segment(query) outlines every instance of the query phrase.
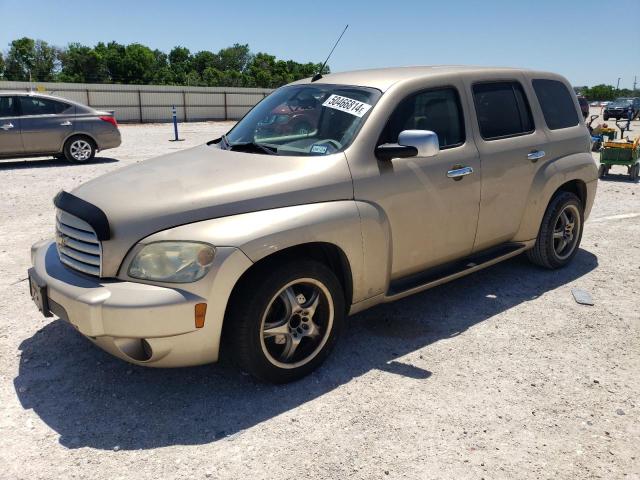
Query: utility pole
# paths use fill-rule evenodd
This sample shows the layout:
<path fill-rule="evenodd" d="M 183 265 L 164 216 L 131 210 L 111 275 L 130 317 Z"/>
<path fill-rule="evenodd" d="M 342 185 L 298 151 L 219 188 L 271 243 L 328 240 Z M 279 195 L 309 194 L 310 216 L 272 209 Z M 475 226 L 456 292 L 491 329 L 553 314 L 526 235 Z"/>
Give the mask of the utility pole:
<path fill-rule="evenodd" d="M 616 92 L 616 94 L 619 90 L 619 86 L 621 78 L 622 77 L 618 77 L 617 81 Z"/>
<path fill-rule="evenodd" d="M 634 93 L 636 90 L 637 80 L 637 76 L 634 76 L 633 89 Z"/>

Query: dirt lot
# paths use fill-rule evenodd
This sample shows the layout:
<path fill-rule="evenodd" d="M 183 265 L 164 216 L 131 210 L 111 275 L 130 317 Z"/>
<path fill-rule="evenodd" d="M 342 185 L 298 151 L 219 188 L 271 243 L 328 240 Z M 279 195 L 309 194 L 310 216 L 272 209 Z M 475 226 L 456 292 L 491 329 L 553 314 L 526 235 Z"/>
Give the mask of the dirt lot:
<path fill-rule="evenodd" d="M 0 162 L 0 479 L 103 478 L 249 478 L 256 479 L 487 478 L 640 478 L 640 186 L 619 175 L 600 182 L 596 202 L 577 257 L 569 268 L 554 272 L 542 271 L 517 258 L 466 278 L 398 302 L 376 308 L 353 317 L 337 350 L 321 370 L 296 384 L 275 387 L 256 383 L 227 364 L 166 371 L 134 367 L 101 352 L 60 320 L 43 319 L 29 299 L 25 279 L 31 244 L 52 234 L 54 215 L 51 199 L 60 188 L 69 189 L 97 175 L 158 154 L 199 144 L 228 129 L 229 124 L 204 123 L 182 126 L 184 142 L 170 143 L 170 125 L 122 126 L 123 146 L 103 153 L 92 165 L 78 166 L 46 159 Z M 577 305 L 570 294 L 573 286 L 588 290 L 596 301 L 593 307 Z M 632 134 L 640 135 L 640 122 L 634 122 Z"/>

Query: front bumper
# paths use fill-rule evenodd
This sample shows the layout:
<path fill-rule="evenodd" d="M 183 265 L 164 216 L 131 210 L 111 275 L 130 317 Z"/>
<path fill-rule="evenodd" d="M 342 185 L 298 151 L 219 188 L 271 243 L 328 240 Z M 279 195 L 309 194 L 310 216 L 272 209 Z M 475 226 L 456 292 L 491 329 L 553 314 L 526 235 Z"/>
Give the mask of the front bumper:
<path fill-rule="evenodd" d="M 217 361 L 222 323 L 227 299 L 240 271 L 252 263 L 241 252 L 222 256 L 234 266 L 222 268 L 222 276 L 212 283 L 212 287 L 219 287 L 215 301 L 182 289 L 124 281 L 93 278 L 74 272 L 60 263 L 54 241 L 44 241 L 32 246 L 33 270 L 46 289 L 50 311 L 70 323 L 83 335 L 108 352 L 129 362 L 147 366 L 172 367 L 195 365 Z M 195 306 L 199 303 L 208 303 L 204 328 L 195 328 Z"/>

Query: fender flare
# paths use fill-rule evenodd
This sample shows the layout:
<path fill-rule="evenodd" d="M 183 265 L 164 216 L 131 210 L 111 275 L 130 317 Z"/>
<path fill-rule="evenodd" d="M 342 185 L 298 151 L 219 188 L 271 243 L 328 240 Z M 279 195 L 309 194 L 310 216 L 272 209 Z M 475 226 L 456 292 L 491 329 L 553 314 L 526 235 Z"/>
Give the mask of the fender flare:
<path fill-rule="evenodd" d="M 590 211 L 595 195 L 595 182 L 597 178 L 597 168 L 594 160 L 590 153 L 584 152 L 558 158 L 546 163 L 537 172 L 533 180 L 527 201 L 525 210 L 520 227 L 513 241 L 528 241 L 536 238 L 545 212 L 552 197 L 561 186 L 569 182 L 577 180 L 583 182 L 587 187 L 585 193 L 585 218 Z"/>

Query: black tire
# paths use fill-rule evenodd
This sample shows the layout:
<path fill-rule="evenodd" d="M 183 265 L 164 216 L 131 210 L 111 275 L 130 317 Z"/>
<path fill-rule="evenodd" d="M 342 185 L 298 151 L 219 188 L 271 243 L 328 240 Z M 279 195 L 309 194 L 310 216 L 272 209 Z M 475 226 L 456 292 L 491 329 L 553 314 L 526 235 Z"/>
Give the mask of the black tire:
<path fill-rule="evenodd" d="M 233 295 L 224 328 L 224 342 L 237 365 L 243 370 L 260 380 L 273 383 L 286 383 L 302 378 L 320 366 L 334 346 L 342 330 L 346 310 L 343 289 L 335 274 L 323 264 L 312 260 L 290 260 L 282 265 L 268 265 L 253 272 L 243 279 Z M 285 328 L 285 332 L 268 336 L 267 332 Z M 290 348 L 298 335 L 298 348 Z M 296 301 L 293 309 L 289 308 L 294 302 L 286 302 L 285 297 Z M 317 297 L 317 308 L 309 304 Z M 289 297 L 285 294 L 289 290 L 295 294 Z M 318 282 L 316 284 L 305 283 L 309 281 Z M 313 308 L 313 313 L 306 310 Z"/>
<path fill-rule="evenodd" d="M 603 115 L 603 120 L 606 121 L 610 118 L 609 117 L 608 115 Z"/>
<path fill-rule="evenodd" d="M 606 165 L 602 164 L 599 166 L 598 173 L 598 177 L 600 178 L 604 178 L 608 173 L 609 169 Z"/>
<path fill-rule="evenodd" d="M 95 157 L 96 151 L 96 146 L 94 141 L 87 136 L 77 135 L 72 137 L 71 137 L 65 142 L 64 149 L 64 156 L 69 162 L 76 163 L 85 163 L 90 161 Z"/>
<path fill-rule="evenodd" d="M 566 266 L 573 258 L 578 251 L 583 231 L 584 219 L 583 207 L 579 198 L 574 193 L 562 191 L 556 194 L 550 202 L 544 215 L 534 247 L 527 251 L 527 256 L 532 263 L 548 269 L 557 269 Z M 573 221 L 578 220 L 578 232 L 573 232 L 572 226 L 571 249 L 566 251 L 559 248 L 563 239 L 559 239 L 558 246 L 554 235 L 562 232 L 557 230 L 558 223 L 562 221 L 560 217 L 563 212 L 569 212 L 576 217 Z"/>
<path fill-rule="evenodd" d="M 636 183 L 640 182 L 640 163 L 635 163 L 630 169 L 630 176 L 632 181 Z"/>

